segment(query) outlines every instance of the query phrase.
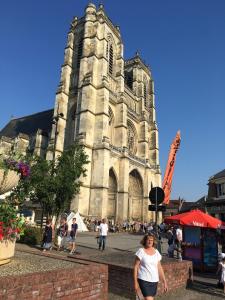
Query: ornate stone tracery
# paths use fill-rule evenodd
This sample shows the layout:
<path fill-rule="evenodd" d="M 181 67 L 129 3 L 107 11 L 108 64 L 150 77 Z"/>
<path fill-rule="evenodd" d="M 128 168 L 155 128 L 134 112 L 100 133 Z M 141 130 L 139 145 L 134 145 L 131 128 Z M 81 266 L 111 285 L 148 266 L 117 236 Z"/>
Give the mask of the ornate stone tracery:
<path fill-rule="evenodd" d="M 130 208 L 130 212 L 129 214 L 131 219 L 136 220 L 140 220 L 142 215 L 143 199 L 143 187 L 142 180 L 139 173 L 138 174 L 137 170 L 133 170 L 129 175 L 129 196 Z"/>
<path fill-rule="evenodd" d="M 109 181 L 108 196 L 107 213 L 108 218 L 116 220 L 115 219 L 116 214 L 116 210 L 117 192 L 117 182 L 116 177 L 112 168 L 109 171 Z"/>
<path fill-rule="evenodd" d="M 110 144 L 113 144 L 114 130 L 114 115 L 110 106 L 109 107 L 109 132 L 108 136 L 110 140 Z"/>

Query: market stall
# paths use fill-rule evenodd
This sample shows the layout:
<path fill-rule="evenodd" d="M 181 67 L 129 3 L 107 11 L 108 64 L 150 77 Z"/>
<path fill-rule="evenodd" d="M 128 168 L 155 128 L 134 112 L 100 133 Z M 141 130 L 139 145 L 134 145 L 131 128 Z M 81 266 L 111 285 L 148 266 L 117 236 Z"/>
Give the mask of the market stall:
<path fill-rule="evenodd" d="M 173 225 L 181 225 L 183 230 L 183 234 L 182 253 L 183 258 L 188 260 L 192 260 L 194 269 L 204 271 L 213 271 L 217 268 L 218 260 L 218 238 L 217 229 L 218 229 L 225 225 L 222 221 L 202 212 L 203 211 L 197 210 L 192 210 L 192 211 L 180 214 L 165 218 L 164 221 L 165 223 Z"/>

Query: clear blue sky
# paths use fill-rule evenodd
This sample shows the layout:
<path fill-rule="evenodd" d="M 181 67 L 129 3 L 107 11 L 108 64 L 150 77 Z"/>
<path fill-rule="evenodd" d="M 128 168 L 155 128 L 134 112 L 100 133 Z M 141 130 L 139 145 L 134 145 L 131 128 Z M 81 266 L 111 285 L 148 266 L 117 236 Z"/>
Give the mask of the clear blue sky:
<path fill-rule="evenodd" d="M 209 177 L 225 168 L 225 0 L 147 0 L 137 1 L 103 0 L 107 14 L 114 23 L 120 25 L 125 51 L 125 58 L 132 57 L 138 48 L 143 58 L 150 66 L 155 81 L 157 116 L 159 131 L 161 170 L 164 175 L 170 145 L 178 129 L 181 129 L 182 140 L 181 147 L 177 157 L 174 176 L 172 197 L 176 198 L 180 196 L 190 201 L 195 201 L 207 192 L 207 182 Z M 73 16 L 81 16 L 88 1 L 78 0 L 9 0 L 0 2 L 0 128 L 4 127 L 12 115 L 18 117 L 53 108 L 56 88 L 59 82 L 60 68 L 62 64 L 67 33 Z M 92 1 L 97 5 L 101 1 Z"/>

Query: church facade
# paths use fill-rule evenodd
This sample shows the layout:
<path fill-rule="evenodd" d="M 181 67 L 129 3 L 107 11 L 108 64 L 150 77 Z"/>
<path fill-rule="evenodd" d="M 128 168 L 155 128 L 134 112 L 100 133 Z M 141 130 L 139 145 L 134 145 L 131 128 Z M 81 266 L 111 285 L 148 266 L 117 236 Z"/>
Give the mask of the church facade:
<path fill-rule="evenodd" d="M 132 59 L 125 60 L 123 54 L 123 44 L 119 27 L 114 25 L 107 16 L 102 5 L 97 8 L 92 3 L 86 7 L 84 16 L 80 18 L 75 17 L 72 22 L 65 49 L 60 81 L 57 91 L 53 115 L 54 123 L 48 134 L 48 141 L 43 134 L 44 151 L 40 146 L 39 152 L 45 151 L 48 160 L 61 154 L 64 149 L 76 141 L 83 145 L 85 150 L 89 157 L 90 162 L 87 166 L 87 176 L 83 178 L 80 192 L 72 202 L 71 209 L 79 212 L 83 215 L 93 217 L 104 217 L 115 220 L 147 220 L 154 219 L 152 213 L 148 211 L 148 196 L 151 186 L 161 186 L 161 174 L 159 162 L 158 130 L 156 120 L 154 84 L 150 70 L 137 53 Z M 39 143 L 41 146 L 42 142 L 39 129 Z"/>

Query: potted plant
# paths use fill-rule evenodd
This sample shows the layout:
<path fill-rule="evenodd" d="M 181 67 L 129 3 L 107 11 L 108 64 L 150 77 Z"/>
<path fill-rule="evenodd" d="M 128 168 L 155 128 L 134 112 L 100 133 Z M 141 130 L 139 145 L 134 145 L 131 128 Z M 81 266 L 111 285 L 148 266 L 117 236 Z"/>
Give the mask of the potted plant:
<path fill-rule="evenodd" d="M 11 260 L 9 259 L 14 256 L 16 239 L 19 238 L 19 237 L 22 232 L 23 228 L 23 223 L 24 225 L 23 219 L 17 216 L 17 211 L 15 207 L 11 205 L 8 201 L 2 201 L 0 204 L 0 265 L 7 263 Z"/>
<path fill-rule="evenodd" d="M 24 179 L 29 176 L 30 171 L 30 167 L 29 166 L 24 160 L 25 160 L 23 156 L 21 155 L 15 155 L 15 153 L 12 157 L 11 154 L 9 158 L 9 156 L 0 155 L 0 195 L 4 194 L 9 191 L 17 185 L 20 179 Z"/>

